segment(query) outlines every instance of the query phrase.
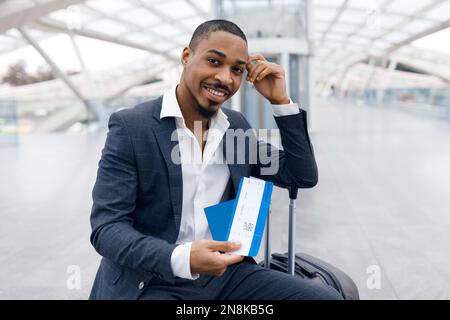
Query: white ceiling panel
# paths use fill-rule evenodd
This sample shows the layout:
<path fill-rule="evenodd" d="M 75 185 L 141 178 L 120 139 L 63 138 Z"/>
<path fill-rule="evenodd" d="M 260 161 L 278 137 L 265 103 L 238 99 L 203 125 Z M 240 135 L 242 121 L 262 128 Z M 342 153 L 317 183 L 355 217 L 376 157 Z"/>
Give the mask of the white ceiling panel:
<path fill-rule="evenodd" d="M 345 68 L 345 63 L 353 63 L 356 59 L 365 57 L 369 54 L 384 55 L 386 50 L 402 43 L 398 50 L 412 59 L 434 59 L 440 63 L 448 58 L 447 62 L 450 66 L 450 55 L 441 54 L 429 49 L 426 55 L 417 54 L 418 49 L 403 41 L 450 20 L 450 0 L 404 0 L 348 0 L 313 0 L 314 18 L 314 36 L 315 54 L 317 58 L 338 62 Z M 68 21 L 75 20 L 80 22 L 80 30 L 91 30 L 106 37 L 114 37 L 119 41 L 128 41 L 130 45 L 135 43 L 177 55 L 178 56 L 183 45 L 187 44 L 194 29 L 209 17 L 213 17 L 217 8 L 214 0 L 87 0 L 85 4 L 72 6 L 70 10 L 57 10 L 45 16 L 42 20 L 57 22 L 64 27 Z M 283 8 L 287 14 L 297 13 L 296 19 L 300 19 L 304 9 L 302 2 L 294 0 L 223 0 L 226 9 L 235 12 L 248 12 L 251 20 L 251 13 L 260 8 Z M 0 36 L 0 54 L 22 47 L 26 44 L 17 31 L 11 29 Z M 52 35 L 27 25 L 27 29 L 38 42 Z M 285 21 L 269 21 L 275 26 Z M 344 4 L 348 5 L 340 12 Z M 443 40 L 440 46 L 446 46 Z M 28 7 L 33 4 L 29 0 Z M 161 54 L 161 59 L 167 58 Z M 82 54 L 89 55 L 89 51 Z"/>

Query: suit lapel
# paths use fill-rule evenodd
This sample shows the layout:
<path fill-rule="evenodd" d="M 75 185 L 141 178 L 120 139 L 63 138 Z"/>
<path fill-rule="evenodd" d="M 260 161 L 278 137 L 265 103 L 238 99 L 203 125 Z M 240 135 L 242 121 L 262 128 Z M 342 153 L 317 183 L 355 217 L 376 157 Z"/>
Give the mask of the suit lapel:
<path fill-rule="evenodd" d="M 154 133 L 160 149 L 165 161 L 168 173 L 170 194 L 171 201 L 177 233 L 178 234 L 180 227 L 181 219 L 183 186 L 182 175 L 181 163 L 175 163 L 172 160 L 172 150 L 178 150 L 178 141 L 176 140 L 172 141 L 172 134 L 176 129 L 175 118 L 166 118 L 160 119 L 159 117 L 161 109 L 161 103 L 158 108 L 155 108 L 154 116 L 159 124 L 153 127 Z"/>
<path fill-rule="evenodd" d="M 233 134 L 227 139 L 227 133 L 222 137 L 223 153 L 224 157 L 229 169 L 234 191 L 234 197 L 239 187 L 240 181 L 242 176 L 246 176 L 246 164 L 237 164 L 238 155 L 245 151 L 245 147 L 237 143 L 235 139 Z M 232 130 L 232 133 L 236 129 L 229 116 L 230 126 L 228 130 Z M 228 150 L 227 144 L 231 144 Z"/>

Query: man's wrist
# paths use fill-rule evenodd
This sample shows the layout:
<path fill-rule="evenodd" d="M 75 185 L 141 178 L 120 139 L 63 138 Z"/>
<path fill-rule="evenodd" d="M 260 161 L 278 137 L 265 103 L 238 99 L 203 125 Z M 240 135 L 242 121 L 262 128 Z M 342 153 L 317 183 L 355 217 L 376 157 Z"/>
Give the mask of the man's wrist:
<path fill-rule="evenodd" d="M 286 105 L 291 103 L 291 99 L 287 96 L 285 97 L 284 97 L 280 99 L 275 99 L 269 100 L 272 105 Z"/>
<path fill-rule="evenodd" d="M 289 104 L 277 105 L 271 105 L 273 114 L 276 117 L 288 116 L 293 115 L 300 113 L 300 110 L 297 104 L 293 103 L 290 99 Z"/>
<path fill-rule="evenodd" d="M 200 276 L 197 274 L 192 274 L 190 267 L 190 254 L 192 242 L 187 243 L 178 245 L 172 252 L 171 261 L 171 266 L 173 274 L 178 277 L 191 280 L 195 280 Z"/>

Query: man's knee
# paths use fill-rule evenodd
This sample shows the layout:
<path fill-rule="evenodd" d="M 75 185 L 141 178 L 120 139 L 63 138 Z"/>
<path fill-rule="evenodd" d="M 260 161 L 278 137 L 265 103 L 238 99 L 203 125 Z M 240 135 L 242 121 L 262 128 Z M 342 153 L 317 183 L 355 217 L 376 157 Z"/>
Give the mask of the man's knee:
<path fill-rule="evenodd" d="M 322 290 L 318 292 L 317 300 L 343 300 L 343 298 L 341 294 L 335 289 L 329 286 L 325 285 L 323 285 L 322 288 Z"/>
<path fill-rule="evenodd" d="M 322 284 L 311 283 L 306 287 L 299 288 L 298 292 L 289 297 L 290 300 L 343 300 L 342 296 L 337 290 L 330 286 Z"/>

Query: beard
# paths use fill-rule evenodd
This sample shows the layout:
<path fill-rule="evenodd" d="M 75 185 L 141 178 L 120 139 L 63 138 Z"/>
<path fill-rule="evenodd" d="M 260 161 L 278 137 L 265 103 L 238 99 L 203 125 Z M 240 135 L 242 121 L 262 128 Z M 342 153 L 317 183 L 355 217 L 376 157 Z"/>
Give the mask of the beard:
<path fill-rule="evenodd" d="M 196 111 L 202 116 L 208 119 L 212 118 L 217 112 L 218 111 L 210 111 L 206 108 L 202 106 L 197 102 L 196 104 L 195 102 Z"/>

